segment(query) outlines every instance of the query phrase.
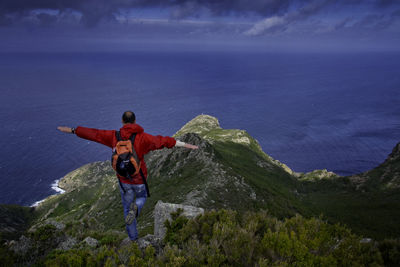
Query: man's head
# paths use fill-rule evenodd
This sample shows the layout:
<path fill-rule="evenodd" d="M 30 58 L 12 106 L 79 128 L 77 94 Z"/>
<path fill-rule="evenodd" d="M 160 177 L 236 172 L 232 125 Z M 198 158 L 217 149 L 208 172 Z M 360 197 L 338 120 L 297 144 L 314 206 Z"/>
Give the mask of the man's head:
<path fill-rule="evenodd" d="M 122 116 L 122 120 L 123 124 L 134 123 L 135 123 L 136 119 L 134 112 L 130 111 L 125 111 L 127 112 L 124 112 Z"/>

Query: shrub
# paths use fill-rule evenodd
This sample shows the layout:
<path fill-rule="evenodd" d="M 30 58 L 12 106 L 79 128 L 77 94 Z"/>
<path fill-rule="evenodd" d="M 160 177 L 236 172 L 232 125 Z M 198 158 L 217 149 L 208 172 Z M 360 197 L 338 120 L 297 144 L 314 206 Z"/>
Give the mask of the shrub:
<path fill-rule="evenodd" d="M 43 264 L 38 264 L 39 266 L 54 267 L 68 267 L 72 266 L 76 267 L 81 266 L 86 266 L 90 267 L 92 266 L 96 266 L 96 261 L 95 263 L 94 257 L 90 251 L 86 249 L 76 249 L 72 250 L 66 251 L 61 251 L 55 250 L 46 257 Z"/>
<path fill-rule="evenodd" d="M 361 238 L 353 234 L 346 228 L 340 225 L 331 225 L 318 218 L 306 219 L 298 215 L 280 222 L 263 211 L 259 212 L 250 212 L 240 215 L 233 211 L 225 210 L 206 212 L 193 220 L 182 220 L 180 216 L 167 225 L 167 232 L 165 241 L 167 245 L 163 261 L 174 264 L 187 266 L 194 265 L 208 265 L 253 266 L 257 264 L 261 266 L 277 265 L 322 266 L 345 266 L 382 265 L 383 261 L 379 250 L 371 244 L 364 244 L 360 242 Z"/>
<path fill-rule="evenodd" d="M 328 224 L 320 218 L 313 218 L 307 219 L 298 215 L 282 221 L 268 215 L 266 211 L 239 213 L 230 210 L 209 211 L 191 220 L 180 216 L 180 211 L 172 215 L 172 221 L 166 223 L 167 231 L 164 242 L 165 246 L 162 253 L 157 256 L 154 248 L 150 245 L 143 252 L 135 242 L 117 249 L 121 235 L 114 232 L 93 232 L 92 235 L 101 240 L 102 246 L 96 249 L 88 247 L 66 251 L 53 250 L 42 260 L 36 262 L 37 266 L 293 266 L 380 266 L 384 264 L 388 266 L 398 266 L 400 259 L 400 240 L 385 240 L 381 242 L 362 243 L 360 237 L 354 234 L 344 226 Z M 58 233 L 53 226 L 44 226 L 31 235 L 39 244 L 46 244 Z M 0 256 L 3 263 L 14 264 L 12 254 L 8 254 L 7 248 L 0 247 Z"/>
<path fill-rule="evenodd" d="M 55 226 L 50 224 L 46 224 L 46 225 L 40 227 L 35 231 L 31 234 L 31 236 L 34 240 L 44 242 L 48 241 L 50 239 L 54 238 L 55 235 L 57 235 L 57 230 Z"/>

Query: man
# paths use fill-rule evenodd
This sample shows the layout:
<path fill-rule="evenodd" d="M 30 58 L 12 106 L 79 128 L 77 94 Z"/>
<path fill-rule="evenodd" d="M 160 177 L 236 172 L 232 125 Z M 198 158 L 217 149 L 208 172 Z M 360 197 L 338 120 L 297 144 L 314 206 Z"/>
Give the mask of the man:
<path fill-rule="evenodd" d="M 136 123 L 136 119 L 135 114 L 131 111 L 127 111 L 123 113 L 122 119 L 123 127 L 119 130 L 121 139 L 128 140 L 136 132 L 136 136 L 133 145 L 140 163 L 141 172 L 130 178 L 124 177 L 117 174 L 119 181 L 125 221 L 128 234 L 130 239 L 134 241 L 138 238 L 137 223 L 136 218 L 140 213 L 147 198 L 147 194 L 144 182 L 147 177 L 147 168 L 144 159 L 144 155 L 151 151 L 164 148 L 180 147 L 184 147 L 190 149 L 198 149 L 197 146 L 178 141 L 171 137 L 155 136 L 145 133 L 142 127 Z M 57 128 L 60 132 L 76 134 L 78 137 L 97 142 L 114 149 L 118 141 L 116 131 L 114 130 L 102 130 L 78 126 L 77 128 L 73 128 L 61 126 Z"/>

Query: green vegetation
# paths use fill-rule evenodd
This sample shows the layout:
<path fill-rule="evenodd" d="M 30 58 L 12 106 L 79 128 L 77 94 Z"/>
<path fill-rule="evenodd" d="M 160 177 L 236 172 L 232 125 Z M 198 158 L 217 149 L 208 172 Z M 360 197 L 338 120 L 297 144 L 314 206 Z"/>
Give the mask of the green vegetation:
<path fill-rule="evenodd" d="M 122 207 L 120 203 L 120 195 L 118 187 L 118 183 L 112 170 L 109 162 L 96 162 L 84 166 L 74 175 L 70 175 L 70 178 L 73 182 L 75 186 L 70 188 L 70 190 L 63 194 L 50 197 L 36 208 L 36 213 L 40 220 L 49 219 L 53 219 L 64 223 L 75 222 L 83 222 L 88 219 L 92 219 L 91 227 L 95 227 L 99 229 L 108 229 L 123 230 L 124 225 L 123 220 Z"/>
<path fill-rule="evenodd" d="M 303 205 L 309 208 L 314 215 L 323 214 L 330 222 L 335 223 L 339 222 L 345 224 L 358 234 L 380 240 L 387 238 L 400 237 L 400 230 L 398 226 L 400 222 L 400 190 L 396 188 L 381 190 L 371 187 L 366 183 L 361 186 L 354 184 L 352 177 L 339 177 L 330 177 L 321 179 L 317 178 L 313 179 L 302 180 L 302 188 L 298 191 L 302 201 Z"/>
<path fill-rule="evenodd" d="M 172 223 L 167 224 L 166 247 L 165 258 L 172 262 L 176 261 L 181 256 L 182 266 L 194 266 L 205 265 L 219 266 L 223 265 L 232 266 L 290 266 L 294 265 L 301 266 L 358 266 L 373 265 L 378 266 L 383 264 L 381 253 L 375 245 L 361 243 L 361 238 L 351 233 L 351 231 L 340 225 L 331 225 L 317 218 L 306 219 L 298 215 L 281 222 L 264 211 L 256 212 L 247 212 L 242 214 L 228 210 L 221 210 L 206 213 L 192 220 L 187 220 L 179 216 Z"/>
<path fill-rule="evenodd" d="M 223 166 L 229 166 L 227 171 L 229 175 L 242 177 L 245 183 L 249 185 L 255 192 L 256 198 L 252 199 L 247 196 L 241 198 L 236 195 L 230 194 L 228 197 L 232 203 L 237 203 L 235 210 L 240 210 L 244 211 L 249 209 L 256 210 L 262 208 L 267 209 L 272 214 L 281 218 L 292 215 L 300 211 L 304 211 L 304 207 L 302 207 L 300 202 L 296 198 L 293 192 L 301 184 L 281 167 L 269 161 L 260 153 L 254 153 L 254 150 L 244 145 L 238 144 L 231 142 L 216 142 L 214 145 L 218 159 Z M 240 199 L 246 199 L 246 201 L 237 201 Z"/>
<path fill-rule="evenodd" d="M 342 177 L 324 170 L 317 170 L 305 174 L 292 172 L 287 166 L 273 159 L 262 151 L 257 141 L 242 130 L 227 130 L 220 127 L 217 119 L 202 114 L 184 126 L 177 134 L 182 141 L 199 145 L 200 149 L 195 151 L 179 148 L 154 151 L 145 157 L 149 170 L 149 186 L 152 193 L 140 215 L 138 224 L 140 237 L 153 232 L 153 209 L 158 200 L 171 203 L 179 203 L 201 207 L 208 212 L 192 221 L 175 214 L 175 220 L 167 225 L 168 229 L 163 253 L 156 256 L 152 247 L 143 252 L 136 245 L 120 248 L 119 245 L 126 235 L 118 182 L 109 162 L 99 162 L 88 164 L 66 175 L 60 183 L 67 193 L 50 197 L 35 209 L 10 205 L 0 205 L 1 240 L 18 240 L 22 233 L 33 242 L 28 257 L 14 254 L 8 250 L 10 245 L 0 245 L 0 258 L 2 262 L 27 265 L 37 262 L 39 266 L 107 266 L 130 265 L 184 266 L 213 265 L 241 266 L 256 265 L 260 266 L 313 265 L 327 266 L 346 265 L 400 265 L 400 227 L 400 145 L 396 146 L 389 158 L 383 164 L 368 172 L 348 177 Z M 97 239 L 100 244 L 95 248 L 90 248 L 81 243 L 87 236 Z M 65 251 L 57 248 L 59 243 L 73 238 L 76 242 Z M 376 239 L 368 243 L 360 243 L 361 236 Z M 31 225 L 35 225 L 29 233 L 25 232 Z M 61 230 L 53 225 L 62 224 Z"/>
<path fill-rule="evenodd" d="M 119 242 L 106 242 L 95 249 L 81 244 L 69 250 L 33 248 L 42 253 L 34 260 L 27 258 L 19 258 L 4 247 L 0 248 L 0 260 L 8 266 L 17 265 L 52 266 L 204 266 L 358 266 L 395 266 L 400 263 L 400 240 L 386 240 L 379 242 L 365 242 L 358 236 L 345 227 L 339 224 L 333 225 L 317 218 L 307 219 L 298 215 L 280 221 L 265 211 L 239 213 L 235 211 L 222 209 L 217 211 L 211 211 L 190 220 L 180 216 L 179 212 L 172 214 L 173 221 L 166 223 L 167 232 L 164 242 L 164 249 L 157 255 L 155 247 L 149 246 L 140 250 L 136 242 L 120 246 Z M 37 246 L 47 247 L 44 242 L 51 242 L 63 234 L 50 225 L 37 230 L 31 236 L 35 241 Z M 111 239 L 113 234 L 109 233 Z"/>

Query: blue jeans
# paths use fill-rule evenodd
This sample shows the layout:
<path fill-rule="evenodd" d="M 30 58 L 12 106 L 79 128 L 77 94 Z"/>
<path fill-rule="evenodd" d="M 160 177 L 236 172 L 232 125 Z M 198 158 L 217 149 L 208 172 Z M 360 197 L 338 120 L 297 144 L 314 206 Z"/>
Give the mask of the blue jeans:
<path fill-rule="evenodd" d="M 122 200 L 124 215 L 124 219 L 125 219 L 134 200 L 137 206 L 139 215 L 144 205 L 147 198 L 147 193 L 144 184 L 138 184 L 140 185 L 132 184 L 121 183 L 120 184 L 120 191 Z M 136 219 L 130 224 L 126 224 L 126 228 L 128 235 L 131 240 L 135 240 L 138 239 L 137 221 Z"/>

